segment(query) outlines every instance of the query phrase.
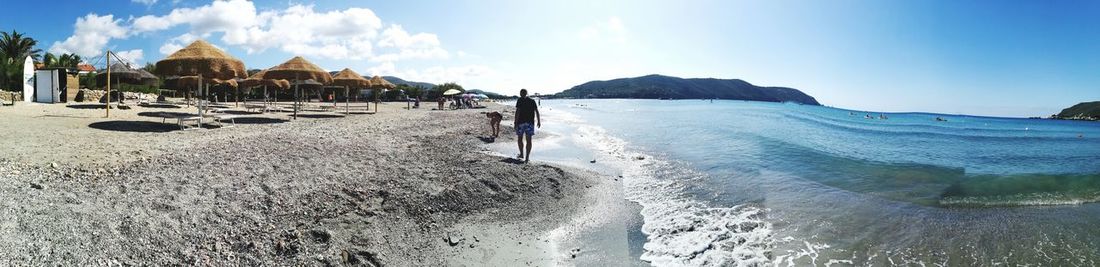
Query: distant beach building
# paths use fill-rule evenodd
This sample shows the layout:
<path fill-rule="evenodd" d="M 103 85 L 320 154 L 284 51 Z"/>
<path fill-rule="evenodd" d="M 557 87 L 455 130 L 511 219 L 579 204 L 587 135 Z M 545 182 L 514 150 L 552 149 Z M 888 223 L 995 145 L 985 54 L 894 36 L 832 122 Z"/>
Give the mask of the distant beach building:
<path fill-rule="evenodd" d="M 78 75 L 85 75 L 96 71 L 95 67 L 89 64 L 86 64 L 82 63 L 77 65 L 77 71 Z"/>

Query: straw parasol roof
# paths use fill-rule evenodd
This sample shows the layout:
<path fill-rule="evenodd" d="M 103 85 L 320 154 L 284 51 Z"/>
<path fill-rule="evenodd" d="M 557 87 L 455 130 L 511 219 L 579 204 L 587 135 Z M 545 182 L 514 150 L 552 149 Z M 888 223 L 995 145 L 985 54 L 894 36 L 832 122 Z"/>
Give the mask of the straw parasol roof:
<path fill-rule="evenodd" d="M 372 84 L 371 81 L 364 78 L 360 75 L 349 68 L 345 68 L 345 69 L 336 74 L 333 78 L 333 85 L 340 86 L 346 86 L 350 88 L 360 89 L 367 88 L 371 87 Z"/>
<path fill-rule="evenodd" d="M 159 80 L 159 77 L 143 69 L 137 69 L 136 71 L 142 76 L 141 81 L 142 79 L 142 84 L 151 85 L 156 85 Z"/>
<path fill-rule="evenodd" d="M 111 74 L 111 79 L 113 84 L 117 83 L 134 84 L 142 84 L 142 74 L 136 70 L 121 63 L 116 63 L 109 66 Z M 107 71 L 102 69 L 96 76 L 97 86 L 101 87 L 107 85 Z"/>
<path fill-rule="evenodd" d="M 320 89 L 324 88 L 324 84 L 321 83 L 311 79 L 309 80 L 301 80 L 296 83 L 295 84 L 301 88 L 313 90 L 316 89 Z"/>
<path fill-rule="evenodd" d="M 313 80 L 318 83 L 323 84 L 331 84 L 333 79 L 329 73 L 316 65 L 299 56 L 297 56 L 284 63 L 268 69 L 262 77 L 265 79 L 303 80 Z"/>
<path fill-rule="evenodd" d="M 387 81 L 380 76 L 375 76 L 370 80 L 371 84 L 371 88 L 376 88 L 393 89 L 397 86 Z"/>
<path fill-rule="evenodd" d="M 238 83 L 240 87 L 245 88 L 260 86 L 265 86 L 277 89 L 289 89 L 290 85 L 289 81 L 280 79 L 265 79 L 262 77 L 266 74 L 266 70 L 263 70 Z"/>
<path fill-rule="evenodd" d="M 240 60 L 230 55 L 208 43 L 202 40 L 198 40 L 179 50 L 173 53 L 164 59 L 156 63 L 156 72 L 161 75 L 170 76 L 196 76 L 200 75 L 205 78 L 228 80 L 236 78 L 244 78 L 246 74 L 244 63 Z"/>
<path fill-rule="evenodd" d="M 198 76 L 183 76 L 185 77 L 180 77 L 166 80 L 165 85 L 166 88 L 170 88 L 178 90 L 183 89 L 191 88 L 195 88 L 199 85 L 199 80 Z M 234 80 L 208 79 L 203 78 L 204 82 L 213 85 L 223 85 L 236 88 L 239 84 Z"/>

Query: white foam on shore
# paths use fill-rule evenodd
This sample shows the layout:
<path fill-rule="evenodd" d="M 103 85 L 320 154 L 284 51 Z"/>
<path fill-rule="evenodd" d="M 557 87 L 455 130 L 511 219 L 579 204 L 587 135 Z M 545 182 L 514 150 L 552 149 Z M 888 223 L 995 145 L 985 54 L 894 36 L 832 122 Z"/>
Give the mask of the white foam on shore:
<path fill-rule="evenodd" d="M 578 141 L 598 151 L 597 155 L 604 155 L 601 161 L 620 168 L 623 174 L 624 193 L 627 199 L 642 205 L 641 213 L 644 220 L 642 231 L 648 236 L 641 259 L 658 266 L 757 266 L 771 263 L 768 257 L 771 246 L 771 225 L 766 219 L 766 209 L 752 204 L 745 204 L 732 207 L 713 207 L 703 202 L 684 197 L 683 181 L 702 178 L 706 175 L 651 156 L 628 150 L 626 141 L 609 135 L 601 127 L 580 124 L 577 131 Z"/>

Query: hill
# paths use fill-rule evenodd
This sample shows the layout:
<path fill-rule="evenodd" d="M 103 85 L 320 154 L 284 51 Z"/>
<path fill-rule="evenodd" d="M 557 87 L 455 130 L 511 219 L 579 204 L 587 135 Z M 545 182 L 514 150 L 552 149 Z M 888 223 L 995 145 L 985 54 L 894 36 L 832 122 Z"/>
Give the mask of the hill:
<path fill-rule="evenodd" d="M 796 89 L 783 87 L 760 87 L 738 79 L 692 78 L 688 79 L 659 75 L 650 75 L 632 78 L 624 78 L 605 81 L 592 81 L 570 88 L 553 96 L 564 98 L 632 98 L 655 99 L 707 99 L 711 98 L 741 100 L 776 102 L 794 102 L 812 105 L 820 105 L 814 98 Z"/>
<path fill-rule="evenodd" d="M 1064 109 L 1058 114 L 1053 117 L 1063 119 L 1073 119 L 1096 120 L 1100 120 L 1100 101 L 1095 101 L 1093 102 L 1086 102 L 1080 103 L 1068 108 Z"/>
<path fill-rule="evenodd" d="M 385 80 L 396 85 L 400 85 L 402 84 L 414 87 L 420 87 L 430 89 L 436 85 L 431 83 L 421 82 L 407 81 L 397 77 L 391 76 L 382 76 Z M 367 77 L 368 79 L 371 77 Z"/>
<path fill-rule="evenodd" d="M 492 92 L 484 91 L 486 90 L 476 89 L 469 89 L 465 91 L 468 93 L 480 94 L 484 94 L 490 98 L 491 99 L 503 99 L 510 98 L 510 96 L 507 96 Z"/>
<path fill-rule="evenodd" d="M 433 88 L 435 84 L 423 82 L 419 82 L 409 81 L 393 76 L 383 76 L 382 78 L 391 83 L 395 85 L 403 85 L 401 84 L 408 85 L 414 87 Z M 329 71 L 330 75 L 335 75 L 339 72 L 335 71 Z M 371 79 L 373 76 L 362 76 L 367 79 Z M 249 75 L 253 74 L 252 70 L 250 70 Z M 260 70 L 254 70 L 257 72 Z"/>

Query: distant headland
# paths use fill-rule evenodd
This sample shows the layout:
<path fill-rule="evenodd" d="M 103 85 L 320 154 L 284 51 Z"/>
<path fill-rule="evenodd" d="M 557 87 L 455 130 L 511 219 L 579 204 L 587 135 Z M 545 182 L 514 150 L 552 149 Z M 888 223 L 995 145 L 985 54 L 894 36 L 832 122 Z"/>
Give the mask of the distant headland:
<path fill-rule="evenodd" d="M 582 84 L 553 95 L 557 98 L 626 98 L 649 99 L 724 99 L 775 102 L 793 102 L 810 105 L 820 105 L 815 98 L 796 89 L 784 87 L 767 87 L 757 86 L 739 79 L 689 78 L 681 78 L 654 74 L 645 76 L 630 78 L 625 78 L 603 81 L 593 81 Z"/>
<path fill-rule="evenodd" d="M 1060 113 L 1050 116 L 1053 119 L 1088 120 L 1095 121 L 1100 120 L 1100 101 L 1095 101 L 1091 102 L 1083 102 L 1062 110 Z"/>

